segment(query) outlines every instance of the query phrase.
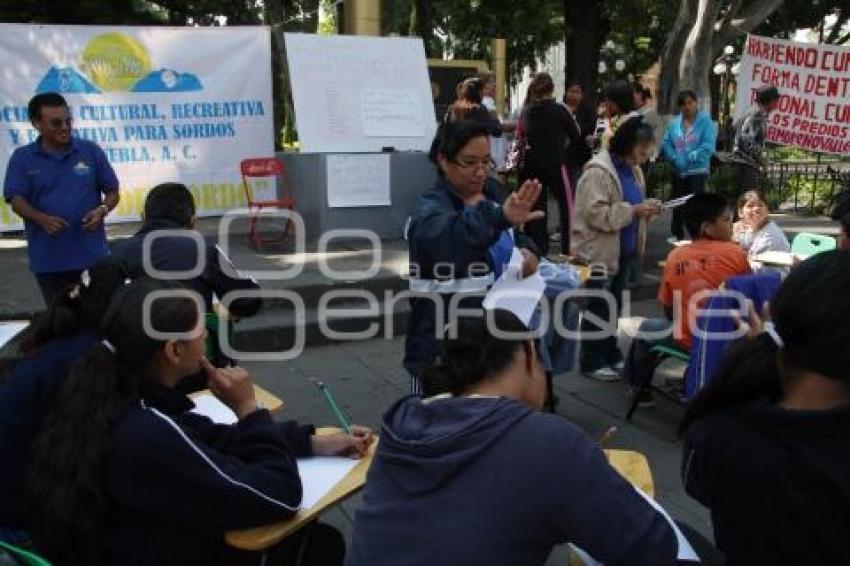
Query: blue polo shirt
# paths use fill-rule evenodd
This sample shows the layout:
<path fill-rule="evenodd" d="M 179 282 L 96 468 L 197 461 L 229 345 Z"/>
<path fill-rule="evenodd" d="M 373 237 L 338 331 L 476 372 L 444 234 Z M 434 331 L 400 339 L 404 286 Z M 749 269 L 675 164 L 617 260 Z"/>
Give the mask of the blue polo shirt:
<path fill-rule="evenodd" d="M 93 232 L 83 231 L 82 216 L 102 203 L 102 194 L 118 190 L 119 182 L 103 150 L 92 142 L 72 137 L 70 147 L 62 153 L 49 153 L 41 147 L 41 138 L 30 144 L 16 149 L 9 160 L 4 183 L 4 197 L 8 202 L 15 196 L 23 196 L 30 205 L 44 213 L 64 218 L 70 225 L 57 236 L 51 236 L 36 223 L 25 220 L 30 268 L 33 273 L 46 273 L 84 269 L 109 254 L 103 225 Z"/>

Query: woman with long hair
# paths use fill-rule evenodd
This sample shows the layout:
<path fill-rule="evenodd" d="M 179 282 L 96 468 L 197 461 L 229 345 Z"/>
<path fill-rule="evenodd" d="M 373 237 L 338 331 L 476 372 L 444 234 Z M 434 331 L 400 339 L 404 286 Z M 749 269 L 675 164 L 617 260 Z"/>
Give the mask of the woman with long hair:
<path fill-rule="evenodd" d="M 535 206 L 535 210 L 546 212 L 549 195 L 555 196 L 559 209 L 559 233 L 562 253 L 568 253 L 570 242 L 571 209 L 572 193 L 568 194 L 569 180 L 567 170 L 567 149 L 570 145 L 581 143 L 581 135 L 576 121 L 565 107 L 554 100 L 554 83 L 549 73 L 537 73 L 529 85 L 526 99 L 520 120 L 527 145 L 524 162 L 519 174 L 520 183 L 529 179 L 536 179 L 544 186 Z M 546 217 L 528 223 L 524 229 L 544 255 L 549 254 L 549 241 Z"/>
<path fill-rule="evenodd" d="M 129 272 L 124 263 L 108 257 L 82 273 L 80 280 L 56 296 L 46 311 L 29 326 L 25 332 L 19 349 L 24 355 L 16 363 L 0 387 L 0 496 L 0 539 L 9 542 L 21 542 L 27 538 L 22 497 L 25 470 L 31 446 L 48 413 L 73 361 L 82 357 L 101 339 L 99 325 L 113 293 L 124 285 Z"/>
<path fill-rule="evenodd" d="M 268 412 L 257 404 L 250 375 L 240 367 L 217 369 L 203 358 L 205 335 L 202 299 L 175 284 L 142 278 L 116 294 L 102 322 L 103 341 L 72 368 L 33 450 L 26 491 L 30 530 L 36 549 L 57 564 L 240 564 L 224 545 L 223 532 L 284 520 L 297 512 L 303 491 L 294 458 L 322 454 L 363 455 L 371 438 L 368 430 L 357 426 L 352 435 L 314 436 L 312 426 L 274 422 Z M 204 369 L 212 392 L 238 416 L 237 425 L 220 425 L 190 411 L 195 405 L 175 388 L 179 380 Z M 341 564 L 344 546 L 338 533 L 318 537 L 314 531 L 311 538 L 327 553 L 320 563 Z"/>
<path fill-rule="evenodd" d="M 834 251 L 816 255 L 795 267 L 784 281 L 770 309 L 772 320 L 763 324 L 763 332 L 730 347 L 718 372 L 691 404 L 681 425 L 686 437 L 682 465 L 683 484 L 690 495 L 710 508 L 717 546 L 725 553 L 730 564 L 850 564 L 850 547 L 845 543 L 850 524 L 850 359 L 848 322 L 850 311 L 850 251 Z M 749 321 L 752 328 L 762 326 L 757 319 Z"/>

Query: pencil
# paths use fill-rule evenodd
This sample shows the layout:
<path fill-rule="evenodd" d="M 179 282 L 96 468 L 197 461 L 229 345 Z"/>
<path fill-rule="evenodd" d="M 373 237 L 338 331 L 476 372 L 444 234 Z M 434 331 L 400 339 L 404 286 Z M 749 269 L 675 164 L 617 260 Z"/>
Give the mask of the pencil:
<path fill-rule="evenodd" d="M 316 384 L 334 415 L 345 432 L 350 434 L 351 429 L 351 425 L 346 418 L 333 397 L 328 387 L 322 382 L 320 381 Z"/>

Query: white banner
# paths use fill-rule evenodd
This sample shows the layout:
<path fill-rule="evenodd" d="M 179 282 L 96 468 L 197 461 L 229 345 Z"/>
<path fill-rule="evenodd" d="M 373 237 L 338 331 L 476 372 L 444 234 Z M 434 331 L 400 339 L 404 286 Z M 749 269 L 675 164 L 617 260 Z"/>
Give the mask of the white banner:
<path fill-rule="evenodd" d="M 792 146 L 812 151 L 850 156 L 850 48 L 823 44 L 798 43 L 785 40 L 748 35 L 740 66 L 735 105 L 735 118 L 741 117 L 755 102 L 755 92 L 761 85 L 775 85 L 781 94 L 779 108 L 769 116 L 768 142 Z"/>
<path fill-rule="evenodd" d="M 273 114 L 271 88 L 270 35 L 267 27 L 186 28 L 63 26 L 0 24 L 0 50 L 7 60 L 0 83 L 0 170 L 4 175 L 9 158 L 14 149 L 35 140 L 37 133 L 27 118 L 27 102 L 38 92 L 60 92 L 68 101 L 74 120 L 74 135 L 100 144 L 113 166 L 121 183 L 121 204 L 110 220 L 137 220 L 147 190 L 167 180 L 189 185 L 201 215 L 216 214 L 245 204 L 239 165 L 243 158 L 273 155 Z M 20 220 L 3 201 L 0 205 L 0 231 L 21 228 Z M 257 199 L 275 197 L 273 181 L 254 183 Z"/>

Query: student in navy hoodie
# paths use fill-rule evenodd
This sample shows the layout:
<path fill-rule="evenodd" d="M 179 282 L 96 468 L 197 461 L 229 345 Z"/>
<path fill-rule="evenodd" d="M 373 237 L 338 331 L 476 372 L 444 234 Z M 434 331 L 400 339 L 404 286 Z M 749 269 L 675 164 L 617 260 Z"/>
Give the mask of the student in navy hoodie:
<path fill-rule="evenodd" d="M 179 290 L 175 284 L 143 278 L 117 293 L 103 320 L 102 335 L 106 338 L 74 366 L 35 445 L 26 488 L 30 531 L 37 550 L 56 564 L 213 565 L 239 565 L 257 557 L 233 555 L 222 538 L 227 530 L 248 528 L 287 519 L 297 512 L 303 492 L 295 459 L 315 454 L 360 456 L 368 449 L 370 431 L 358 426 L 351 435 L 313 436 L 313 427 L 290 422 L 279 424 L 256 402 L 250 375 L 240 367 L 217 369 L 203 359 L 205 332 L 197 303 L 183 295 L 162 296 L 154 300 L 150 293 Z M 208 374 L 210 390 L 239 417 L 236 425 L 220 425 L 190 411 L 193 402 L 174 388 L 181 379 L 202 369 Z M 345 549 L 340 535 L 331 529 L 312 529 L 306 564 L 341 564 Z M 298 537 L 284 542 L 283 559 L 290 559 Z"/>
<path fill-rule="evenodd" d="M 25 332 L 20 348 L 23 356 L 14 366 L 0 388 L 0 540 L 17 543 L 27 540 L 22 497 L 25 469 L 30 449 L 54 401 L 58 390 L 66 378 L 72 361 L 82 357 L 101 339 L 98 327 L 113 292 L 124 285 L 127 271 L 122 262 L 107 257 L 84 272 L 80 281 L 67 287 L 57 295 L 45 313 L 35 320 Z"/>
<path fill-rule="evenodd" d="M 729 348 L 716 376 L 691 404 L 682 425 L 685 435 L 681 478 L 688 493 L 710 509 L 717 546 L 726 554 L 729 565 L 778 564 L 850 564 L 850 545 L 846 544 L 850 525 L 850 359 L 848 322 L 850 311 L 850 250 L 821 253 L 797 265 L 783 282 L 771 307 L 773 319 L 764 332 Z"/>
<path fill-rule="evenodd" d="M 348 566 L 485 565 L 523 566 L 544 563 L 556 544 L 574 543 L 605 564 L 658 565 L 675 564 L 678 550 L 675 534 L 667 521 L 608 464 L 601 449 L 580 430 L 559 416 L 538 412 L 545 398 L 545 376 L 531 335 L 518 319 L 507 311 L 493 310 L 492 327 L 504 333 L 499 337 L 481 317 L 462 317 L 448 329 L 440 363 L 422 373 L 426 399 L 409 395 L 398 402 L 385 414 L 380 442 L 366 481 L 362 506 L 357 512 Z"/>

